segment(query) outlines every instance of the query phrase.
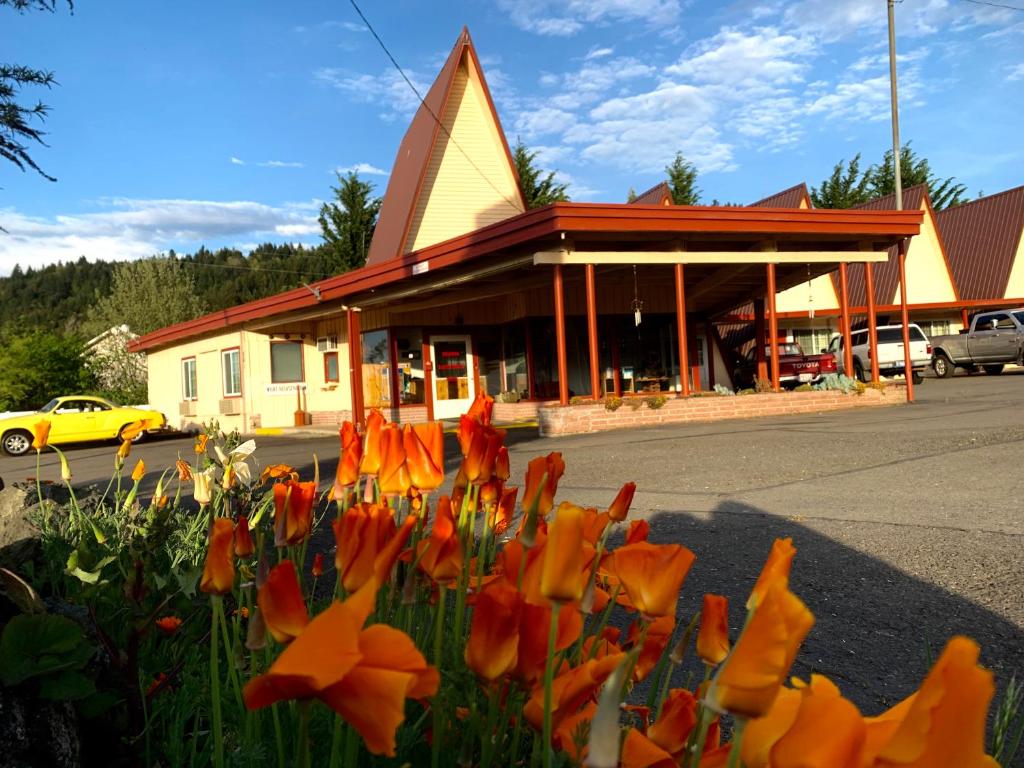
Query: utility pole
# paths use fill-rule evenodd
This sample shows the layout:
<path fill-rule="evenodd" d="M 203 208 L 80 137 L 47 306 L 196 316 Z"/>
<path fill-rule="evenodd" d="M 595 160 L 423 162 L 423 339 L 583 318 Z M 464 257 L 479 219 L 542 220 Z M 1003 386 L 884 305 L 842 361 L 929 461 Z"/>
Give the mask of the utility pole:
<path fill-rule="evenodd" d="M 890 73 L 894 176 L 895 186 L 895 206 L 897 211 L 902 210 L 901 150 L 899 134 L 899 112 L 898 108 L 894 10 L 895 0 L 887 0 Z M 898 256 L 901 314 L 904 352 L 904 371 L 907 403 L 914 403 L 913 371 L 911 357 L 906 272 L 906 262 L 907 240 L 903 239 L 898 246 Z"/>

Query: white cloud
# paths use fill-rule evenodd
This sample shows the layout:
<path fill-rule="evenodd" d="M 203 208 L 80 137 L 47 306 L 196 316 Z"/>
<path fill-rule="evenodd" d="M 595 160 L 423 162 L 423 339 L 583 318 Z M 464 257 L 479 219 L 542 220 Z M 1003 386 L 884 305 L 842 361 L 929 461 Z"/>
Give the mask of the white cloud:
<path fill-rule="evenodd" d="M 271 160 L 268 161 L 257 163 L 257 165 L 262 167 L 285 168 L 301 168 L 305 165 L 300 162 L 287 161 Z"/>
<path fill-rule="evenodd" d="M 419 100 L 413 91 L 397 71 L 389 69 L 378 75 L 356 73 L 340 68 L 321 68 L 314 73 L 314 78 L 345 93 L 358 102 L 381 104 L 385 110 L 381 115 L 382 119 L 393 121 L 398 118 L 409 118 L 419 106 Z M 405 72 L 421 95 L 426 96 L 430 82 L 413 71 L 406 68 Z"/>
<path fill-rule="evenodd" d="M 1011 67 L 1009 67 L 1009 73 L 1006 79 L 1010 81 L 1024 80 L 1024 62 Z"/>
<path fill-rule="evenodd" d="M 546 36 L 571 36 L 582 30 L 587 25 L 604 25 L 615 22 L 622 23 L 643 23 L 653 28 L 672 26 L 680 16 L 681 0 L 498 0 L 498 6 L 508 14 L 511 22 L 521 29 Z"/>
<path fill-rule="evenodd" d="M 246 165 L 245 161 L 231 155 L 230 159 L 230 163 L 236 165 L 242 166 Z"/>
<path fill-rule="evenodd" d="M 608 47 L 599 47 L 595 46 L 590 49 L 584 58 L 589 61 L 592 60 L 606 57 L 614 53 L 614 48 Z"/>
<path fill-rule="evenodd" d="M 747 32 L 733 28 L 724 28 L 715 35 L 693 46 L 674 64 L 665 69 L 668 74 L 704 83 L 713 83 L 743 88 L 778 86 L 801 82 L 809 66 L 807 59 L 817 53 L 817 46 L 811 38 L 786 34 L 772 27 L 765 27 Z"/>
<path fill-rule="evenodd" d="M 297 33 L 304 33 L 313 30 L 322 30 L 334 28 L 343 29 L 352 32 L 367 32 L 368 28 L 364 25 L 360 23 L 349 21 L 328 20 L 311 26 L 302 25 L 294 27 L 293 31 Z"/>
<path fill-rule="evenodd" d="M 353 165 L 344 167 L 337 167 L 336 172 L 342 174 L 354 173 L 364 175 L 374 175 L 387 176 L 389 172 L 365 162 L 360 162 Z"/>
<path fill-rule="evenodd" d="M 91 260 L 128 260 L 146 257 L 173 247 L 186 248 L 224 240 L 264 241 L 269 238 L 294 240 L 316 236 L 320 231 L 315 215 L 308 209 L 309 203 L 274 206 L 250 201 L 218 201 L 175 199 L 138 199 L 116 198 L 105 201 L 106 209 L 78 214 L 49 217 L 31 217 L 10 209 L 0 211 L 0 225 L 9 233 L 0 239 L 0 274 L 9 272 L 16 263 L 24 267 L 38 267 L 59 261 L 72 261 L 84 256 Z"/>

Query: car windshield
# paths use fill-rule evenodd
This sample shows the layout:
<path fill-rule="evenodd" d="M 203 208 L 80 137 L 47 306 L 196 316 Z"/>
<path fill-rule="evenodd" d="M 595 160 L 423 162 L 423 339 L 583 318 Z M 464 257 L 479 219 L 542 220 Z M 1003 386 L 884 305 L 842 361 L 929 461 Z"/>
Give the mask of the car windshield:
<path fill-rule="evenodd" d="M 788 355 L 803 356 L 802 348 L 797 343 L 780 343 L 778 346 L 780 356 Z M 766 356 L 771 357 L 771 345 L 766 345 Z"/>
<path fill-rule="evenodd" d="M 44 413 L 52 412 L 58 403 L 58 399 L 55 398 L 50 401 L 39 410 L 39 412 Z"/>
<path fill-rule="evenodd" d="M 1024 325 L 1024 310 L 1016 311 L 1012 312 L 1013 316 L 1015 317 L 1019 324 Z"/>

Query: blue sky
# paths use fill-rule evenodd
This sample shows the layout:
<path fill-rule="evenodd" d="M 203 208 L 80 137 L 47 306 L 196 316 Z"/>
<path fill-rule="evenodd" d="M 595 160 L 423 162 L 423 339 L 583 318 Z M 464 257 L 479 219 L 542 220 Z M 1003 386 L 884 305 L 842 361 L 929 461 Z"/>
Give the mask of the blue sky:
<path fill-rule="evenodd" d="M 78 258 L 133 259 L 166 250 L 229 245 L 245 248 L 264 241 L 318 242 L 317 207 L 329 195 L 335 169 L 356 168 L 383 193 L 395 152 L 417 102 L 346 1 L 130 3 L 119 0 L 77 0 L 74 12 L 17 14 L 0 8 L 4 60 L 53 70 L 60 85 L 49 92 L 25 91 L 26 99 L 41 98 L 53 108 L 45 126 L 49 147 L 32 147 L 32 155 L 57 183 L 0 163 L 0 276 L 12 268 Z M 560 172 L 577 200 L 622 201 L 631 185 L 639 192 L 662 179 L 662 169 L 678 149 L 699 166 L 704 199 L 747 203 L 801 181 L 817 185 L 837 161 L 861 152 L 870 163 L 880 158 L 890 139 L 884 0 L 511 0 L 362 2 L 364 11 L 415 83 L 428 87 L 464 23 L 470 28 L 507 135 L 540 150 L 544 166 Z M 1024 100 L 1024 13 L 961 0 L 905 0 L 896 6 L 903 134 L 940 174 L 957 176 L 977 196 L 1024 184 L 1024 145 L 1019 141 Z"/>

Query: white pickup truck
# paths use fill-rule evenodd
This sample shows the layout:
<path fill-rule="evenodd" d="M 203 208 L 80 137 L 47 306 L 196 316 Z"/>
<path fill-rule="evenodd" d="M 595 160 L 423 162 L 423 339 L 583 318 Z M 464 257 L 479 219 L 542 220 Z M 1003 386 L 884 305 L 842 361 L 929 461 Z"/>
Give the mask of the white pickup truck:
<path fill-rule="evenodd" d="M 938 377 L 945 378 L 951 377 L 958 366 L 968 369 L 980 367 L 989 375 L 999 375 L 1007 363 L 1024 364 L 1024 308 L 979 313 L 973 317 L 969 328 L 957 334 L 935 337 L 932 342 L 932 367 Z"/>
<path fill-rule="evenodd" d="M 876 327 L 879 371 L 882 376 L 904 375 L 905 362 L 902 325 L 886 325 Z M 921 374 L 928 366 L 931 360 L 931 346 L 927 337 L 917 324 L 911 323 L 908 328 L 909 333 L 912 373 L 912 380 L 916 385 L 922 382 Z M 870 348 L 867 328 L 851 332 L 851 346 L 854 370 L 853 375 L 860 381 L 865 382 L 869 380 L 871 372 Z M 851 375 L 844 370 L 843 337 L 837 334 L 831 340 L 828 350 L 836 356 L 840 372 Z"/>

